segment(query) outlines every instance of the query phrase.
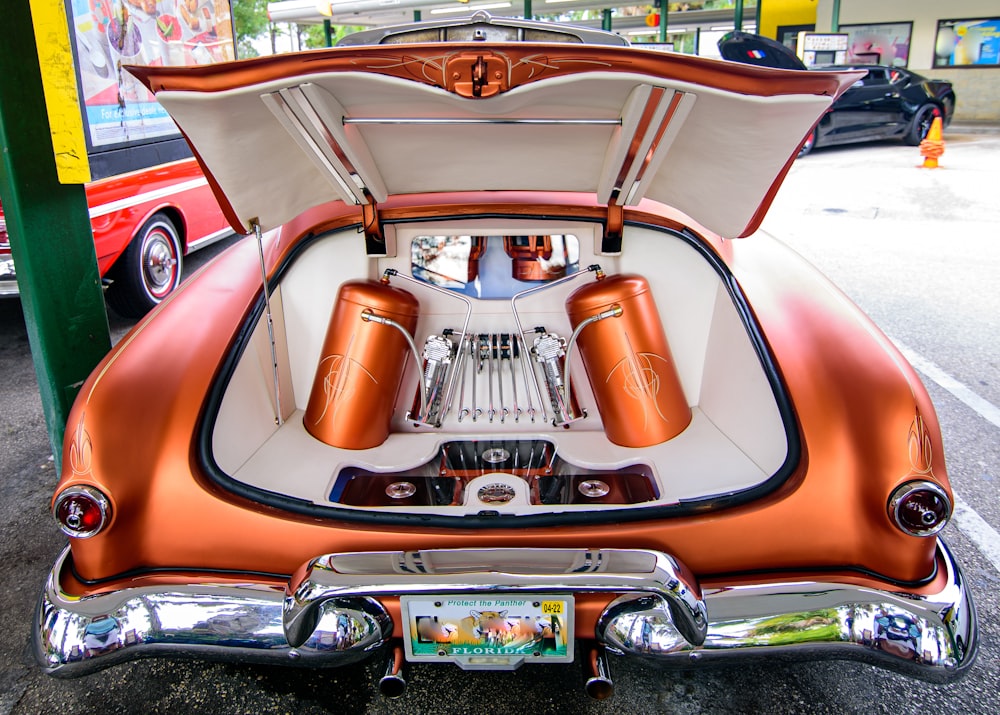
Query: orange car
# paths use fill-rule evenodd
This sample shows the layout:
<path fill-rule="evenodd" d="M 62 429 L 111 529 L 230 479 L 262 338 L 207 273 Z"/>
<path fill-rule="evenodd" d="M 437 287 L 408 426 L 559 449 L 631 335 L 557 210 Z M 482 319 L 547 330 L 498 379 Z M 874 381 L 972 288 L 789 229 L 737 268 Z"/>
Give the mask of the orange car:
<path fill-rule="evenodd" d="M 588 694 L 611 695 L 610 655 L 687 668 L 761 657 L 852 658 L 939 683 L 965 674 L 977 653 L 977 618 L 959 567 L 938 535 L 953 505 L 934 408 L 912 367 L 864 315 L 796 254 L 755 231 L 811 126 L 858 74 L 774 70 L 631 48 L 614 36 L 579 37 L 569 28 L 479 16 L 436 29 L 434 42 L 407 44 L 407 28 L 362 35 L 346 47 L 211 66 L 133 68 L 187 135 L 235 229 L 259 236 L 235 245 L 133 329 L 87 380 L 71 413 L 53 512 L 71 542 L 50 573 L 33 626 L 37 660 L 53 676 L 77 676 L 133 657 L 178 655 L 306 666 L 335 666 L 378 655 L 386 659 L 383 693 L 402 693 L 405 662 L 450 662 L 468 670 L 581 660 L 589 665 Z"/>

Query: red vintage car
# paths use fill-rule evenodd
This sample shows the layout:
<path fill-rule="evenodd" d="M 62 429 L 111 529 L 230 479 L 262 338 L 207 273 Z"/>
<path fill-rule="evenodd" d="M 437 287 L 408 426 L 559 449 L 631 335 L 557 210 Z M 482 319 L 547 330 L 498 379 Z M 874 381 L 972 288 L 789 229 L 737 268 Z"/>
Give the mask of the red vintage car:
<path fill-rule="evenodd" d="M 483 670 L 581 659 L 594 697 L 611 695 L 610 657 L 633 657 L 683 669 L 758 658 L 854 659 L 938 683 L 965 675 L 978 649 L 976 613 L 959 565 L 938 535 L 952 513 L 952 499 L 934 406 L 913 369 L 872 322 L 793 251 L 755 232 L 807 133 L 858 73 L 785 71 L 631 48 L 614 36 L 582 37 L 570 28 L 476 16 L 450 25 L 379 31 L 345 47 L 203 67 L 133 68 L 177 121 L 209 173 L 233 227 L 260 237 L 236 244 L 133 329 L 85 382 L 70 416 L 53 513 L 71 542 L 52 569 L 33 624 L 35 655 L 47 673 L 71 678 L 132 658 L 182 656 L 318 667 L 384 657 L 383 693 L 401 695 L 407 661 Z M 895 632 L 882 623 L 906 623 L 913 649 L 887 647 Z"/>
<path fill-rule="evenodd" d="M 183 255 L 232 234 L 232 230 L 196 161 L 189 158 L 95 181 L 87 185 L 86 191 L 99 270 L 107 285 L 106 296 L 109 304 L 123 317 L 140 317 L 170 294 L 180 282 Z M 0 208 L 0 295 L 17 295 L 15 271 L 1 206 Z"/>

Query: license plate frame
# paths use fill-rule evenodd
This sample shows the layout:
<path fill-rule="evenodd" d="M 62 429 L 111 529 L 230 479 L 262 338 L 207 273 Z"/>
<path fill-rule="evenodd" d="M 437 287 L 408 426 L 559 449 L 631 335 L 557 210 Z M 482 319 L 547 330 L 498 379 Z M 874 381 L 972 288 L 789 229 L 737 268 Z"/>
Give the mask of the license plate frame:
<path fill-rule="evenodd" d="M 425 595 L 400 597 L 405 655 L 409 662 L 452 662 L 467 670 L 512 670 L 524 663 L 566 663 L 574 660 L 575 601 L 572 594 L 535 593 L 529 594 L 501 594 L 483 595 Z"/>

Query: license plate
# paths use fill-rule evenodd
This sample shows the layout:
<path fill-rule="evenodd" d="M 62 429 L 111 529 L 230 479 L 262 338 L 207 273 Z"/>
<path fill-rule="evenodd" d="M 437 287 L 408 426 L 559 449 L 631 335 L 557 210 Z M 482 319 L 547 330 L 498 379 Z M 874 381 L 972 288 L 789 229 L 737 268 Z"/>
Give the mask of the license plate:
<path fill-rule="evenodd" d="M 404 643 L 407 661 L 454 661 L 465 669 L 513 669 L 525 662 L 571 662 L 573 658 L 574 601 L 572 595 L 519 594 L 512 596 L 401 596 L 402 615 L 405 623 Z"/>

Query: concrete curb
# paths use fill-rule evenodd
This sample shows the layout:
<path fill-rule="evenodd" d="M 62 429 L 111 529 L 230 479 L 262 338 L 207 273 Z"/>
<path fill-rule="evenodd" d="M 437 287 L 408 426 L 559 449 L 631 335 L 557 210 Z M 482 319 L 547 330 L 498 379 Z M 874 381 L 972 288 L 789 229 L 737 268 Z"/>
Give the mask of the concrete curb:
<path fill-rule="evenodd" d="M 954 121 L 947 127 L 946 132 L 954 133 L 973 134 L 1000 134 L 1000 122 L 978 121 L 965 121 L 959 122 Z"/>

